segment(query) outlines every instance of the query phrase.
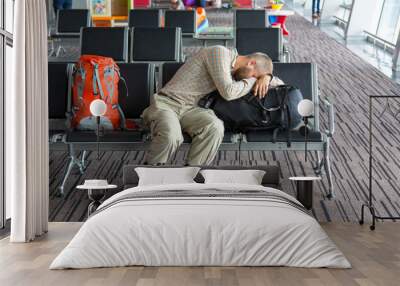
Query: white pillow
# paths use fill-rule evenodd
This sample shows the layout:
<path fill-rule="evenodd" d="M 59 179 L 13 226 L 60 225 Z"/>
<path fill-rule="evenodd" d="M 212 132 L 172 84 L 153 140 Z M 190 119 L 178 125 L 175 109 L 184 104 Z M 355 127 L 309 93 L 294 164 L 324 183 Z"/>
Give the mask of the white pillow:
<path fill-rule="evenodd" d="M 207 169 L 200 172 L 204 178 L 206 184 L 213 183 L 232 183 L 239 184 L 258 185 L 262 185 L 262 180 L 266 172 L 261 170 L 225 170 Z"/>
<path fill-rule="evenodd" d="M 171 184 L 176 184 L 195 183 L 194 179 L 198 173 L 200 169 L 199 167 L 191 167 L 169 168 L 164 168 L 138 167 L 134 169 L 138 175 L 139 179 L 138 186 L 160 185 Z"/>

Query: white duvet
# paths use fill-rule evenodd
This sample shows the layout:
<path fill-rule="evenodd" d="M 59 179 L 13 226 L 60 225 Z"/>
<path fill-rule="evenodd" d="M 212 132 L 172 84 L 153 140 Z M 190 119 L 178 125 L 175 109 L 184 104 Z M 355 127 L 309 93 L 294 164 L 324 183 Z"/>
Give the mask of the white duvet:
<path fill-rule="evenodd" d="M 219 190 L 259 190 L 283 196 L 292 201 L 298 201 L 278 190 L 264 187 L 233 184 L 185 184 L 176 185 L 137 187 L 123 191 L 106 200 L 98 210 L 104 209 L 88 219 L 68 245 L 51 264 L 50 269 L 106 267 L 135 265 L 156 266 L 278 266 L 351 268 L 348 261 L 327 235 L 314 218 L 289 204 L 254 198 L 203 198 L 192 197 L 178 198 L 154 198 L 128 201 L 114 202 L 120 198 L 134 192 L 177 190 L 198 191 L 215 188 Z"/>

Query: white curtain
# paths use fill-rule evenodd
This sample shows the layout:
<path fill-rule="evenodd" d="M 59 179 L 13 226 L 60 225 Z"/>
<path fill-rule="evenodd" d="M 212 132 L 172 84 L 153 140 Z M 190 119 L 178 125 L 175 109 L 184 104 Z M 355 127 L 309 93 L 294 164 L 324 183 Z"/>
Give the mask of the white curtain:
<path fill-rule="evenodd" d="M 47 54 L 47 39 L 46 6 L 45 0 L 16 0 L 15 5 L 14 32 L 14 43 L 13 54 L 15 62 L 13 74 L 13 94 L 6 97 L 6 187 L 11 189 L 11 234 L 10 241 L 15 242 L 27 242 L 32 240 L 46 232 L 48 228 L 48 199 L 49 195 L 48 186 L 48 127 Z"/>

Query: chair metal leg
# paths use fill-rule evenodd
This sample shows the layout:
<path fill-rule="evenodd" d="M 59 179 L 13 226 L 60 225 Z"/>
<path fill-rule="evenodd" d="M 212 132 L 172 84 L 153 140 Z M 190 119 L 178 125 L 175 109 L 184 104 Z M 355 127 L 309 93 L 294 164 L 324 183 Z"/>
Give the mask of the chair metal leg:
<path fill-rule="evenodd" d="M 334 187 L 333 185 L 331 168 L 330 163 L 330 141 L 328 137 L 327 140 L 325 144 L 324 145 L 324 156 L 323 160 L 325 172 L 326 176 L 328 181 L 329 193 L 327 197 L 330 199 L 335 197 L 334 191 Z"/>
<path fill-rule="evenodd" d="M 83 174 L 86 168 L 86 158 L 87 152 L 85 149 L 82 153 L 81 157 L 80 166 L 80 170 L 81 174 Z"/>
<path fill-rule="evenodd" d="M 290 63 L 291 59 L 291 55 L 286 45 L 283 45 L 282 54 L 283 52 L 283 62 Z"/>
<path fill-rule="evenodd" d="M 65 185 L 70 174 L 74 166 L 74 157 L 73 159 L 71 155 L 70 157 L 70 161 L 68 165 L 64 174 L 63 180 L 61 186 L 60 184 L 58 196 L 63 197 L 65 196 L 64 189 Z"/>
<path fill-rule="evenodd" d="M 55 47 L 54 40 L 49 40 L 49 41 L 51 44 L 50 51 L 48 53 L 48 57 L 56 56 L 55 55 Z"/>
<path fill-rule="evenodd" d="M 291 61 L 291 56 L 289 51 L 288 50 L 284 50 L 284 62 L 286 63 L 290 63 Z"/>
<path fill-rule="evenodd" d="M 62 45 L 62 44 L 59 46 L 58 46 L 56 54 L 56 57 L 59 57 L 62 51 L 63 54 L 66 54 L 66 50 L 65 49 Z"/>
<path fill-rule="evenodd" d="M 317 157 L 316 163 L 313 167 L 315 174 L 320 175 L 322 172 L 322 168 L 324 163 L 322 157 L 321 159 L 320 153 L 319 151 L 315 151 L 316 159 Z"/>
<path fill-rule="evenodd" d="M 65 171 L 63 179 L 61 184 L 59 188 L 59 192 L 58 195 L 62 197 L 65 195 L 64 188 L 67 181 L 74 166 L 76 165 L 79 169 L 81 174 L 85 174 L 84 173 L 86 167 L 84 163 L 85 163 L 85 161 L 86 151 L 83 151 L 82 158 L 80 159 L 75 155 L 75 151 L 73 146 L 72 144 L 68 144 L 69 154 L 70 160 L 68 165 Z"/>

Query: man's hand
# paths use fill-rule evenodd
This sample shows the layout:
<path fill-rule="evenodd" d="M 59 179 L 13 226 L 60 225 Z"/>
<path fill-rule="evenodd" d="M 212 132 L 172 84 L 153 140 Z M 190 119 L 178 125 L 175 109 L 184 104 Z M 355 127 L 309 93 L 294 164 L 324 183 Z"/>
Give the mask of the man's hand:
<path fill-rule="evenodd" d="M 269 85 L 271 80 L 271 75 L 265 75 L 260 77 L 259 77 L 255 83 L 253 89 L 254 95 L 259 97 L 262 98 L 267 94 Z"/>

